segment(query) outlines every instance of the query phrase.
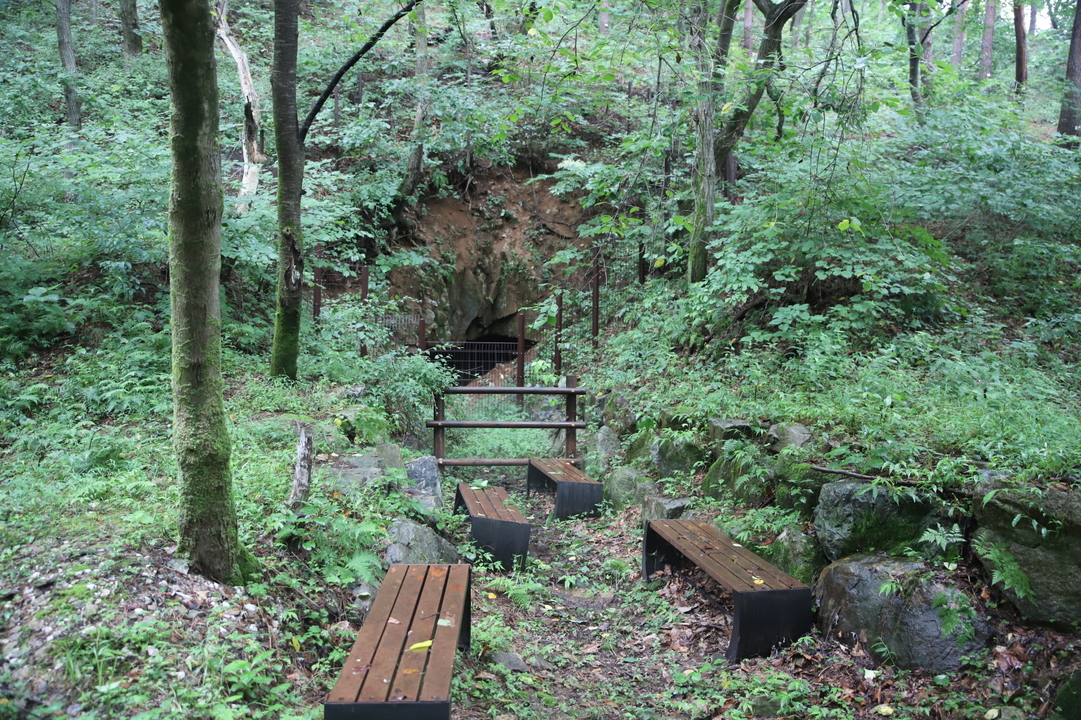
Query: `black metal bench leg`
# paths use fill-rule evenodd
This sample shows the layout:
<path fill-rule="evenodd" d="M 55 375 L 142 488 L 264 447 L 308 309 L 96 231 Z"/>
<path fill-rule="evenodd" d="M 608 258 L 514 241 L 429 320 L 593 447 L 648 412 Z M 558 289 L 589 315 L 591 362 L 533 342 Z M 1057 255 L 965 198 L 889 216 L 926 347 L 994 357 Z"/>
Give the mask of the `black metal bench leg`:
<path fill-rule="evenodd" d="M 768 656 L 774 648 L 791 642 L 810 631 L 813 623 L 811 588 L 796 589 L 738 593 L 733 593 L 733 634 L 725 656 L 728 661 L 735 662 L 749 657 Z"/>
<path fill-rule="evenodd" d="M 646 521 L 643 539 L 642 568 L 642 582 L 648 582 L 650 577 L 656 572 L 662 569 L 666 564 L 670 564 L 669 556 L 671 549 L 670 544 L 662 538 L 649 527 L 649 521 Z"/>

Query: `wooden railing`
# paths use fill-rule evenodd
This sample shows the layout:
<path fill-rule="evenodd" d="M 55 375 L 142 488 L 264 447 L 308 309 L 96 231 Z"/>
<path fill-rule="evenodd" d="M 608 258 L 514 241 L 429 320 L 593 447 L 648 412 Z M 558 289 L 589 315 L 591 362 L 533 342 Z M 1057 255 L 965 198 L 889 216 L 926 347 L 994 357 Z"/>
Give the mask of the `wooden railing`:
<path fill-rule="evenodd" d="M 576 387 L 577 377 L 567 375 L 565 387 L 447 387 L 435 399 L 435 419 L 427 422 L 427 426 L 433 429 L 433 452 L 440 466 L 527 466 L 529 458 L 445 458 L 445 428 L 513 428 L 564 429 L 566 433 L 565 453 L 568 457 L 560 459 L 580 467 L 582 460 L 577 455 L 577 430 L 586 428 L 587 423 L 577 420 L 577 396 L 585 394 L 586 390 Z M 495 394 L 516 394 L 521 402 L 525 395 L 564 396 L 565 404 L 565 421 L 489 421 L 481 420 L 446 420 L 444 395 L 491 395 Z"/>

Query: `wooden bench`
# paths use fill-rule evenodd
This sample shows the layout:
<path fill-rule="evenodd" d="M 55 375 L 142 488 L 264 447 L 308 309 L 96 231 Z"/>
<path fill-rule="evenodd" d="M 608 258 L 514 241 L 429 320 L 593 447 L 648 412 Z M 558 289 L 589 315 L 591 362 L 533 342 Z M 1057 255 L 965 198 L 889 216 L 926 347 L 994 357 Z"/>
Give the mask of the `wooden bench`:
<path fill-rule="evenodd" d="M 508 496 L 506 490 L 500 487 L 484 488 L 473 488 L 467 483 L 459 483 L 456 491 L 454 510 L 464 508 L 470 517 L 471 538 L 477 545 L 491 554 L 504 570 L 511 570 L 515 564 L 523 565 L 528 552 L 530 533 L 530 525 L 520 511 L 508 505 Z"/>
<path fill-rule="evenodd" d="M 686 520 L 649 520 L 646 524 L 643 543 L 643 582 L 666 564 L 675 565 L 683 558 L 691 561 L 732 594 L 733 612 L 733 633 L 726 655 L 728 661 L 735 662 L 748 657 L 768 655 L 774 648 L 790 642 L 807 633 L 813 624 L 811 589 L 752 553 L 706 522 Z"/>
<path fill-rule="evenodd" d="M 573 464 L 561 460 L 543 459 L 529 459 L 527 470 L 527 498 L 534 487 L 541 487 L 555 491 L 555 503 L 552 515 L 556 520 L 582 514 L 593 516 L 599 515 L 599 506 L 602 500 L 602 485 L 589 477 Z"/>
<path fill-rule="evenodd" d="M 468 649 L 470 641 L 470 565 L 398 564 L 390 567 L 335 685 L 324 703 L 324 720 L 358 719 L 371 720 L 450 720 L 450 686 L 456 648 Z M 428 641 L 431 645 L 413 650 L 414 645 Z"/>

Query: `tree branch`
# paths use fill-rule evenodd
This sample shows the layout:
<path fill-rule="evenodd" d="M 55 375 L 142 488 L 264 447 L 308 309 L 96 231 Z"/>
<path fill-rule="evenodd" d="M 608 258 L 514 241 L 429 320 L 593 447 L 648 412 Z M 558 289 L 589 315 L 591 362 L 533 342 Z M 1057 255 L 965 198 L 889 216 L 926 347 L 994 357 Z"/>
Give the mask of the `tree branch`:
<path fill-rule="evenodd" d="M 407 4 L 385 22 L 353 56 L 342 65 L 332 78 L 298 130 L 298 141 L 303 145 L 307 133 L 318 114 L 342 78 L 382 37 L 390 28 L 414 9 L 423 0 L 410 0 Z"/>

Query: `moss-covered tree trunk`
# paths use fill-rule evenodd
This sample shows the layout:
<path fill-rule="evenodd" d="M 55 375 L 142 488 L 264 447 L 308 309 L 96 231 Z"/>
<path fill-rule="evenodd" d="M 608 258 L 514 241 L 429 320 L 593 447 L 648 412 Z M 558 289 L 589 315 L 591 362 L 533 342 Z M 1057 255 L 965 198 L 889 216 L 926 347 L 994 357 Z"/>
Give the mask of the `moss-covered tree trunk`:
<path fill-rule="evenodd" d="M 119 12 L 122 34 L 122 43 L 126 58 L 137 57 L 143 52 L 143 42 L 139 26 L 136 0 L 121 0 Z"/>
<path fill-rule="evenodd" d="M 278 245 L 279 255 L 277 305 L 270 368 L 271 375 L 296 378 L 301 323 L 303 260 L 302 252 L 301 201 L 304 172 L 304 152 L 299 133 L 296 99 L 299 0 L 275 0 L 275 37 L 271 82 L 276 145 L 278 157 Z"/>
<path fill-rule="evenodd" d="M 239 546 L 230 465 L 231 446 L 225 418 L 221 369 L 221 330 L 219 280 L 223 200 L 218 132 L 218 97 L 214 49 L 214 25 L 207 0 L 159 0 L 171 96 L 171 145 L 173 166 L 169 215 L 172 351 L 172 384 L 174 399 L 173 441 L 179 467 L 181 490 L 178 551 L 189 559 L 194 569 L 218 581 L 235 585 L 242 581 L 241 565 L 248 556 Z"/>
<path fill-rule="evenodd" d="M 694 283 L 704 279 L 707 271 L 707 249 L 709 228 L 713 225 L 717 174 L 714 153 L 714 128 L 716 101 L 714 93 L 713 59 L 707 45 L 707 33 L 711 14 L 708 1 L 703 0 L 694 6 L 689 44 L 691 54 L 696 58 L 699 77 L 696 113 L 696 165 L 694 179 L 694 217 L 689 244 L 687 274 L 688 281 Z"/>
<path fill-rule="evenodd" d="M 81 103 L 76 86 L 75 77 L 77 70 L 71 27 L 71 0 L 56 0 L 56 26 L 60 58 L 64 73 L 62 80 L 65 99 L 65 113 L 67 125 L 73 130 L 78 130 L 81 126 Z"/>

